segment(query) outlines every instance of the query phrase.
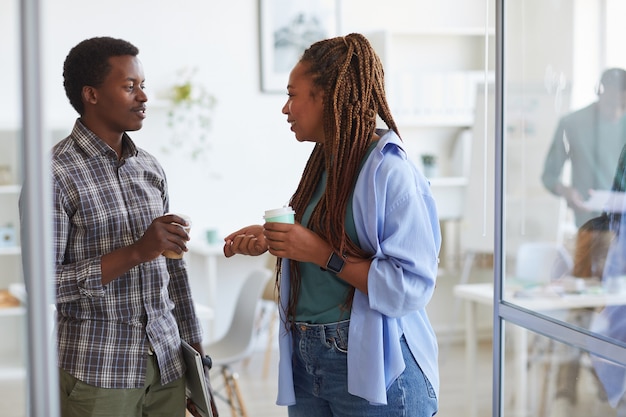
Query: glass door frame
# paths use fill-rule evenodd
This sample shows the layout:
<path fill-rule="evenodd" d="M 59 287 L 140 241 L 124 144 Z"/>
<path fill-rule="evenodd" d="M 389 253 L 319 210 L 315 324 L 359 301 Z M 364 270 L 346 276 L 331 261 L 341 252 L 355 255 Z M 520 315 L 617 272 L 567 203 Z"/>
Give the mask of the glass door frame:
<path fill-rule="evenodd" d="M 41 92 L 41 63 L 42 59 L 41 44 L 41 5 L 39 0 L 18 0 L 20 4 L 20 19 L 22 115 L 21 125 L 23 134 L 21 158 L 24 175 L 29 181 L 28 187 L 23 187 L 21 197 L 25 215 L 22 221 L 22 251 L 25 282 L 40 282 L 44 285 L 27 285 L 28 293 L 26 330 L 27 356 L 27 398 L 26 415 L 59 417 L 59 398 L 58 373 L 55 344 L 51 343 L 52 325 L 48 317 L 50 313 L 49 307 L 54 301 L 52 253 L 49 242 L 52 242 L 51 205 L 50 163 L 47 150 L 41 146 L 41 140 L 44 136 L 44 121 Z M 39 277 L 36 281 L 31 277 Z"/>

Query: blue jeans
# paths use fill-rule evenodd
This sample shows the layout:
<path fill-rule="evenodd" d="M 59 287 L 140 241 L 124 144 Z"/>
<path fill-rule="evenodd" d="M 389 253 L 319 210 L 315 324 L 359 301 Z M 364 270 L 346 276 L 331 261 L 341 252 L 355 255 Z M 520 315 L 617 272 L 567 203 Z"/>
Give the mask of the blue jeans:
<path fill-rule="evenodd" d="M 322 325 L 314 325 L 298 322 L 294 331 L 294 345 L 293 370 L 296 404 L 288 407 L 288 416 L 293 417 L 321 417 L 328 416 L 383 417 L 387 416 L 400 417 L 430 417 L 437 413 L 438 403 L 433 387 L 421 370 L 410 351 L 403 336 L 401 340 L 403 357 L 406 365 L 404 372 L 394 381 L 387 391 L 387 405 L 372 405 L 366 400 L 348 393 L 347 380 L 348 321 Z"/>

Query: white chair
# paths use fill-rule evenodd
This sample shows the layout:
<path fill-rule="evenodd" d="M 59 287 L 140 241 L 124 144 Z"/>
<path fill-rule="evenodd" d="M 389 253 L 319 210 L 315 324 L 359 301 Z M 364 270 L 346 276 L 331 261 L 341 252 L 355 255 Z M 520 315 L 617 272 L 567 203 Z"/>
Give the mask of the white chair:
<path fill-rule="evenodd" d="M 519 282 L 529 286 L 550 284 L 550 282 L 571 274 L 573 263 L 572 257 L 563 246 L 555 242 L 525 242 L 518 247 L 515 269 L 515 277 Z M 528 360 L 528 367 L 532 374 L 536 374 L 537 384 L 542 384 L 543 388 L 538 391 L 542 394 L 537 407 L 540 413 L 545 413 L 548 405 L 546 400 L 554 396 L 554 388 L 558 363 L 566 358 L 560 357 L 557 347 L 553 340 L 537 335 L 531 342 Z M 568 310 L 558 311 L 552 311 L 550 315 L 557 318 L 564 319 Z"/>
<path fill-rule="evenodd" d="M 573 261 L 571 256 L 563 246 L 554 242 L 527 242 L 520 245 L 517 252 L 515 274 L 515 278 L 525 283 L 532 284 L 546 284 L 555 279 L 561 278 L 571 272 L 573 265 Z"/>
<path fill-rule="evenodd" d="M 238 374 L 232 371 L 231 366 L 249 357 L 255 346 L 257 331 L 257 313 L 263 292 L 269 279 L 273 277 L 273 272 L 265 269 L 258 269 L 251 272 L 243 283 L 237 298 L 232 319 L 228 329 L 223 337 L 216 341 L 203 346 L 205 353 L 211 357 L 213 364 L 213 369 L 220 372 L 224 383 L 223 387 L 226 393 L 223 397 L 218 386 L 214 391 L 215 396 L 226 402 L 230 407 L 233 417 L 238 416 L 247 417 L 247 412 L 238 383 Z"/>

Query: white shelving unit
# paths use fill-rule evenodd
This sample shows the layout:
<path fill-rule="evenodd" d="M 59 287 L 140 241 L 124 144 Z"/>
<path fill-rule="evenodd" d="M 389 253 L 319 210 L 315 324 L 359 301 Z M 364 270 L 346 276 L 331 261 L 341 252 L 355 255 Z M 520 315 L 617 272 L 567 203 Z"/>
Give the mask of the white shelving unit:
<path fill-rule="evenodd" d="M 19 184 L 18 147 L 19 131 L 14 129 L 0 131 L 0 172 L 2 172 L 0 190 L 0 289 L 7 290 L 13 284 L 23 283 L 20 242 L 18 201 L 21 188 Z M 22 305 L 18 307 L 6 307 L 0 308 L 0 332 L 4 335 L 3 342 L 0 346 L 0 380 L 13 380 L 25 378 L 24 343 L 25 309 Z"/>
<path fill-rule="evenodd" d="M 452 157 L 460 133 L 472 127 L 474 123 L 476 92 L 481 84 L 493 82 L 495 30 L 476 27 L 458 27 L 415 31 L 382 31 L 370 33 L 368 37 L 382 60 L 386 73 L 386 89 L 392 112 L 412 157 L 419 163 L 419 154 L 430 153 L 437 156 L 440 175 L 447 177 L 465 176 L 466 173 L 455 170 L 456 164 Z"/>
<path fill-rule="evenodd" d="M 12 183 L 11 185 L 0 185 L 0 256 L 5 255 L 20 255 L 19 236 L 19 223 L 18 202 L 21 186 Z"/>
<path fill-rule="evenodd" d="M 443 227 L 450 221 L 457 222 L 464 217 L 465 198 L 471 166 L 471 149 L 474 139 L 471 132 L 475 123 L 477 90 L 483 86 L 494 82 L 495 48 L 495 32 L 493 28 L 477 27 L 448 27 L 421 30 L 401 31 L 385 30 L 366 34 L 381 58 L 385 70 L 387 95 L 392 112 L 410 157 L 422 168 L 421 154 L 430 154 L 435 156 L 437 163 L 437 175 L 429 178 Z M 441 256 L 453 260 L 460 260 L 459 230 L 454 233 L 446 233 Z"/>

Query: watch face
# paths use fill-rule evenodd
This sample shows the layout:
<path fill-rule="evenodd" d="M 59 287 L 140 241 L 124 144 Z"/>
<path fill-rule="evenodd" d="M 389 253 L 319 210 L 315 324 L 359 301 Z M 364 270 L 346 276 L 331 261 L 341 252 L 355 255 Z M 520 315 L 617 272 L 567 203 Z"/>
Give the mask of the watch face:
<path fill-rule="evenodd" d="M 335 273 L 340 273 L 343 268 L 345 261 L 340 256 L 335 253 L 333 253 L 330 258 L 327 264 L 327 269 Z"/>

